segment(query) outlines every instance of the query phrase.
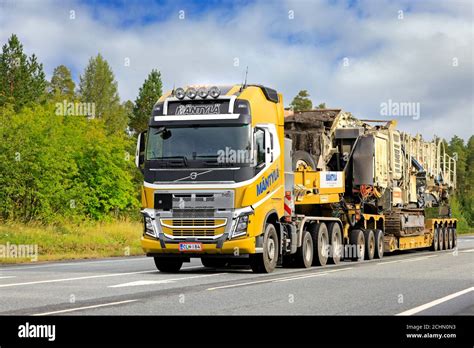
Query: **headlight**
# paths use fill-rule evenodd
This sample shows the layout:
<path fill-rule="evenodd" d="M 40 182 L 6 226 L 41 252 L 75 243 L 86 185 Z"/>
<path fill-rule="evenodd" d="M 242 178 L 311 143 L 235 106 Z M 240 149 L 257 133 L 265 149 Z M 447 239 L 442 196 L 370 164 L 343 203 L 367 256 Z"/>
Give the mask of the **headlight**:
<path fill-rule="evenodd" d="M 243 215 L 238 218 L 235 229 L 233 232 L 232 236 L 233 238 L 241 236 L 246 234 L 249 220 L 249 215 Z"/>
<path fill-rule="evenodd" d="M 186 90 L 186 96 L 191 99 L 194 99 L 195 98 L 197 94 L 196 89 L 191 87 Z"/>
<path fill-rule="evenodd" d="M 199 97 L 203 99 L 207 97 L 208 95 L 208 90 L 204 87 L 202 87 L 198 89 L 197 93 Z"/>
<path fill-rule="evenodd" d="M 144 216 L 144 233 L 147 235 L 154 237 L 156 237 L 156 234 L 153 226 L 153 222 L 152 218 L 148 217 L 149 216 Z"/>
<path fill-rule="evenodd" d="M 215 86 L 209 89 L 209 95 L 214 98 L 220 97 L 219 96 L 221 92 L 219 88 Z"/>
<path fill-rule="evenodd" d="M 181 99 L 183 99 L 185 96 L 185 92 L 183 88 L 177 88 L 174 93 L 176 98 Z"/>

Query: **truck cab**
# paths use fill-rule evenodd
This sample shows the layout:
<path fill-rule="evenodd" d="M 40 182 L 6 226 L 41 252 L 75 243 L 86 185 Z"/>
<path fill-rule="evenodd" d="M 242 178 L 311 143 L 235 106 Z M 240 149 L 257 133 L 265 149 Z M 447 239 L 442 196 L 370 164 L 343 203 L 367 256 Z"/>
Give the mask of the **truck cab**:
<path fill-rule="evenodd" d="M 154 257 L 157 268 L 164 272 L 176 272 L 192 258 L 200 258 L 205 266 L 216 267 L 237 260 L 247 259 L 254 271 L 268 272 L 274 269 L 278 259 L 280 242 L 277 232 L 277 223 L 284 215 L 284 126 L 284 113 L 282 96 L 273 89 L 259 85 L 236 85 L 232 86 L 191 86 L 176 89 L 162 96 L 154 106 L 147 131 L 138 136 L 136 163 L 144 175 L 142 194 L 142 211 L 144 227 L 141 243 L 146 255 Z"/>

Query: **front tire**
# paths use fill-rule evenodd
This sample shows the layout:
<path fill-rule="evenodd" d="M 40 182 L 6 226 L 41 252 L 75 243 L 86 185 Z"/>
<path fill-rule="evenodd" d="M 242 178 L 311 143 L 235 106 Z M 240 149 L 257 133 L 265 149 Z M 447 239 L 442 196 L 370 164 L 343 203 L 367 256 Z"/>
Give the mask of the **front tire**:
<path fill-rule="evenodd" d="M 174 273 L 178 272 L 181 268 L 183 263 L 183 259 L 175 258 L 154 257 L 154 261 L 157 268 L 160 272 L 167 273 Z"/>
<path fill-rule="evenodd" d="M 279 244 L 278 237 L 275 226 L 272 224 L 267 223 L 265 228 L 263 244 L 263 253 L 257 254 L 253 254 L 249 257 L 251 269 L 256 273 L 271 273 L 276 267 L 278 259 L 279 251 Z"/>

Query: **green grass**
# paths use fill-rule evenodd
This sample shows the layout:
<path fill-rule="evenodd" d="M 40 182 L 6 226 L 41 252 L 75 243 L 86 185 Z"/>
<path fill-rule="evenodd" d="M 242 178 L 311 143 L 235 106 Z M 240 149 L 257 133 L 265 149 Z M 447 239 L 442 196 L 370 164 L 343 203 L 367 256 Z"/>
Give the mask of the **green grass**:
<path fill-rule="evenodd" d="M 28 225 L 16 223 L 0 224 L 0 247 L 3 247 L 3 253 L 0 253 L 0 263 L 13 263 L 32 262 L 31 257 L 6 257 L 12 254 L 5 251 L 7 245 L 11 246 L 26 245 L 37 245 L 38 254 L 37 261 L 44 261 L 74 259 L 83 259 L 133 255 L 139 255 L 143 254 L 140 244 L 140 239 L 142 231 L 142 224 L 137 222 L 113 222 L 111 223 L 59 226 Z"/>

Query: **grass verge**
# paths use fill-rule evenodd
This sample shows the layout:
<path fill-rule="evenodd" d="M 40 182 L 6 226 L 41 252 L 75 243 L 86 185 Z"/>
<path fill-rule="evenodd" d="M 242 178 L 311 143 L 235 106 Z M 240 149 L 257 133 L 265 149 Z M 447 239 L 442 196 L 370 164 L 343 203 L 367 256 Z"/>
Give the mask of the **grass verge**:
<path fill-rule="evenodd" d="M 0 224 L 0 263 L 18 263 L 72 259 L 83 259 L 119 256 L 139 255 L 143 254 L 140 244 L 140 239 L 142 231 L 142 224 L 137 222 L 112 222 L 110 223 L 62 226 L 27 225 L 18 223 Z"/>

